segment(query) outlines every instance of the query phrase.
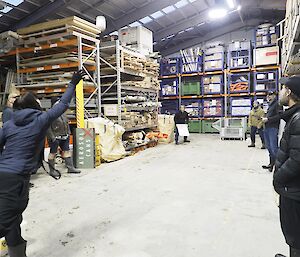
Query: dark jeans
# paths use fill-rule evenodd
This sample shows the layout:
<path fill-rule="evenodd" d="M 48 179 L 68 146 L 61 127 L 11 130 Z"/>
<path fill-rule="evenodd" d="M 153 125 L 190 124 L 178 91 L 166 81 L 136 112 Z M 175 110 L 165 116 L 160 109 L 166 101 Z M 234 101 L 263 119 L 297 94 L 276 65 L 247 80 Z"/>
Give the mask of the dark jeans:
<path fill-rule="evenodd" d="M 17 246 L 26 242 L 21 235 L 21 230 L 20 225 L 22 221 L 22 214 L 25 210 L 28 204 L 29 198 L 29 184 L 30 176 L 25 176 L 4 172 L 0 172 L 0 238 L 5 237 L 8 245 L 12 247 Z"/>
<path fill-rule="evenodd" d="M 281 228 L 285 238 L 287 244 L 292 248 L 291 251 L 297 252 L 296 248 L 297 250 L 298 248 L 298 253 L 300 253 L 300 202 L 295 200 L 280 196 L 280 218 Z M 292 256 L 296 256 L 298 257 L 300 255 L 290 255 Z"/>
<path fill-rule="evenodd" d="M 264 145 L 264 132 L 263 128 L 259 128 L 252 126 L 251 125 L 251 130 L 250 135 L 252 144 L 256 144 L 255 143 L 256 132 L 258 131 L 260 137 L 263 145 Z"/>
<path fill-rule="evenodd" d="M 64 140 L 58 139 L 57 138 L 54 142 L 50 142 L 49 144 L 50 148 L 50 153 L 54 153 L 53 154 L 57 153 L 58 147 L 60 147 L 63 152 L 68 151 L 70 150 L 69 145 L 69 138 L 68 138 Z"/>
<path fill-rule="evenodd" d="M 268 127 L 266 129 L 265 127 L 264 133 L 265 145 L 268 150 L 270 158 L 273 162 L 277 159 L 276 158 L 278 150 L 278 128 Z"/>
<path fill-rule="evenodd" d="M 178 143 L 179 136 L 179 132 L 175 124 L 175 142 Z M 184 136 L 184 141 L 188 140 L 187 139 L 187 136 Z"/>

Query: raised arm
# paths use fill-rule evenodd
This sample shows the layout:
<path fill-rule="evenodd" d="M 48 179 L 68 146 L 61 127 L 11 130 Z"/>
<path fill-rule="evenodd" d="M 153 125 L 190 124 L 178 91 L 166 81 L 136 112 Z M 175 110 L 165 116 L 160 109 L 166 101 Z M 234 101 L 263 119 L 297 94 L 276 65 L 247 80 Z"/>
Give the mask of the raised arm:
<path fill-rule="evenodd" d="M 74 94 L 76 86 L 82 78 L 83 74 L 84 76 L 84 71 L 79 71 L 74 73 L 71 81 L 68 86 L 66 91 L 61 98 L 59 102 L 46 112 L 42 114 L 41 118 L 41 122 L 46 123 L 50 123 L 56 119 L 60 116 L 68 109 L 69 105 L 70 102 Z"/>

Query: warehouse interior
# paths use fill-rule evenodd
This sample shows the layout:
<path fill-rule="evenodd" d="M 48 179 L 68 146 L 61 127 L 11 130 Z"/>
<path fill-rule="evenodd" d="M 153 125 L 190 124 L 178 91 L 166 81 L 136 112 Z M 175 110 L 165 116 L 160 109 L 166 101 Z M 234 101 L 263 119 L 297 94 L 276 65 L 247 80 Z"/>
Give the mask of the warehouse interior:
<path fill-rule="evenodd" d="M 0 114 L 3 131 L 8 122 L 13 122 L 16 109 L 14 102 L 31 91 L 44 112 L 51 110 L 68 90 L 68 85 L 78 70 L 83 70 L 84 75 L 76 87 L 75 93 L 63 118 L 67 132 L 59 136 L 51 134 L 58 127 L 52 122 L 44 142 L 44 165 L 30 177 L 31 188 L 28 206 L 23 214 L 22 235 L 27 241 L 27 255 L 13 255 L 9 250 L 5 237 L 0 238 L 0 256 L 21 257 L 51 256 L 94 257 L 190 257 L 209 256 L 218 257 L 289 256 L 289 247 L 281 230 L 277 195 L 273 187 L 273 166 L 269 149 L 262 135 L 267 125 L 263 122 L 270 108 L 270 95 L 277 95 L 282 87 L 281 78 L 299 74 L 299 61 L 300 1 L 295 0 L 44 0 L 0 0 Z M 263 113 L 258 119 L 259 125 L 253 125 L 251 116 L 256 103 Z M 286 123 L 281 119 L 277 139 L 279 143 Z M 54 142 L 67 142 L 67 151 L 60 143 L 53 154 Z"/>

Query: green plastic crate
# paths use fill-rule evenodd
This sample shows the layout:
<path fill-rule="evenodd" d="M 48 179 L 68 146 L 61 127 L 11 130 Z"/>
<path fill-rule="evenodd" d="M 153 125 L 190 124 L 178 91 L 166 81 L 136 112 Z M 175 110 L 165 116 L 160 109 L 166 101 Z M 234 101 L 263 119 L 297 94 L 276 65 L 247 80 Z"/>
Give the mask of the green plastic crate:
<path fill-rule="evenodd" d="M 189 132 L 192 133 L 201 133 L 202 131 L 202 124 L 201 120 L 190 120 L 189 123 Z"/>
<path fill-rule="evenodd" d="M 200 82 L 187 82 L 189 83 L 185 82 L 187 83 L 183 83 L 181 87 L 181 95 L 200 95 Z"/>
<path fill-rule="evenodd" d="M 216 129 L 212 127 L 212 124 L 216 121 L 218 120 L 213 119 L 211 120 L 202 120 L 202 133 L 218 133 L 220 132 Z"/>

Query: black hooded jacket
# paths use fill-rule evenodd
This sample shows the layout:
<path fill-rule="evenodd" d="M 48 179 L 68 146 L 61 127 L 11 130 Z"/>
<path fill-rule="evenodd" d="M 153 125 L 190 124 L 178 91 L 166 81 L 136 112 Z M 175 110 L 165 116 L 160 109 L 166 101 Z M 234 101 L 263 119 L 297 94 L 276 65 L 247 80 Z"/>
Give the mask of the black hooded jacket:
<path fill-rule="evenodd" d="M 281 116 L 286 122 L 286 124 L 282 138 L 280 143 L 280 147 L 277 156 L 275 166 L 275 170 L 273 178 L 273 184 L 275 189 L 277 193 L 288 198 L 300 201 L 300 104 L 298 104 L 293 106 L 284 112 Z"/>

